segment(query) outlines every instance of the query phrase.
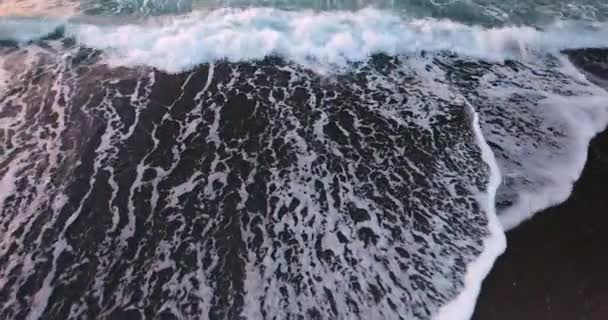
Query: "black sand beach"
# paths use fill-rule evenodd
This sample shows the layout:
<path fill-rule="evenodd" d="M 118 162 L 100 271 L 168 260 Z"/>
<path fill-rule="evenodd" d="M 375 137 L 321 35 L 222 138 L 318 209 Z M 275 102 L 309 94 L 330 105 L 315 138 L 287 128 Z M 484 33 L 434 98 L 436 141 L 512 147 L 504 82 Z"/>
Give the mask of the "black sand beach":
<path fill-rule="evenodd" d="M 576 184 L 573 193 L 566 203 L 537 214 L 534 218 L 508 233 L 508 247 L 503 256 L 499 258 L 489 276 L 485 280 L 473 319 L 478 320 L 548 319 L 559 320 L 601 320 L 608 319 L 608 231 L 608 131 L 596 137 L 590 145 L 588 162 L 581 178 Z"/>

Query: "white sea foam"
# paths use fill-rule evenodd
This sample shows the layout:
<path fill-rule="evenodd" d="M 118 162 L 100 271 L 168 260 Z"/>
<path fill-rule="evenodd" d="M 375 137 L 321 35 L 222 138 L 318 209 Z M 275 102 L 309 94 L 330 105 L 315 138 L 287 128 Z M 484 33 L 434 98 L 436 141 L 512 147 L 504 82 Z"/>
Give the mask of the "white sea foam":
<path fill-rule="evenodd" d="M 23 168 L 22 167 L 19 162 L 22 159 L 18 159 L 7 164 L 8 169 L 0 176 L 0 210 L 5 206 L 5 201 L 14 191 L 16 187 L 16 173 Z"/>
<path fill-rule="evenodd" d="M 316 63 L 342 66 L 347 63 L 361 61 L 376 53 L 396 54 L 423 51 L 451 51 L 461 54 L 490 59 L 525 58 L 538 52 L 587 47 L 608 46 L 608 26 L 600 24 L 593 26 L 583 26 L 565 22 L 553 24 L 543 30 L 527 27 L 484 28 L 480 26 L 471 26 L 445 20 L 424 19 L 420 20 L 408 19 L 386 11 L 371 9 L 365 9 L 353 12 L 333 12 L 289 11 L 265 8 L 248 9 L 219 9 L 206 12 L 194 12 L 188 15 L 152 18 L 145 22 L 118 25 L 80 22 L 67 23 L 67 33 L 77 39 L 83 45 L 103 50 L 111 63 L 121 65 L 148 65 L 170 72 L 181 72 L 199 64 L 222 59 L 237 61 L 260 59 L 270 55 L 278 55 L 299 63 Z M 36 32 L 24 30 L 23 34 L 17 33 L 13 36 L 20 40 L 32 38 L 40 29 L 31 26 Z M 50 23 L 47 28 L 52 31 L 56 26 Z"/>
<path fill-rule="evenodd" d="M 8 89 L 10 74 L 4 67 L 5 61 L 6 60 L 4 56 L 0 54 L 0 99 Z"/>
<path fill-rule="evenodd" d="M 186 15 L 158 17 L 136 22 L 91 20 L 81 16 L 65 23 L 67 35 L 73 36 L 83 45 L 105 51 L 109 62 L 118 65 L 148 65 L 170 72 L 178 72 L 190 69 L 199 64 L 220 60 L 239 61 L 260 59 L 272 55 L 281 56 L 298 63 L 343 66 L 348 63 L 361 61 L 376 53 L 401 54 L 423 51 L 448 51 L 486 59 L 529 58 L 536 53 L 588 47 L 608 46 L 608 25 L 597 23 L 593 25 L 582 25 L 572 22 L 555 23 L 541 30 L 528 26 L 492 28 L 467 25 L 447 20 L 425 19 L 409 19 L 387 11 L 372 9 L 364 9 L 352 12 L 346 11 L 317 12 L 311 11 L 290 11 L 268 8 L 220 9 L 208 11 L 197 11 Z M 40 38 L 55 31 L 63 22 L 59 20 L 13 19 L 1 19 L 0 24 L 0 38 L 24 42 Z"/>
<path fill-rule="evenodd" d="M 82 44 L 106 51 L 112 63 L 124 65 L 149 65 L 171 72 L 179 72 L 203 63 L 221 59 L 232 61 L 260 59 L 270 55 L 279 55 L 300 63 L 320 63 L 341 66 L 350 62 L 362 61 L 374 53 L 396 54 L 423 51 L 435 51 L 446 50 L 481 58 L 502 59 L 509 57 L 525 57 L 540 51 L 551 51 L 601 45 L 608 45 L 608 37 L 601 36 L 608 28 L 601 26 L 581 32 L 581 27 L 569 23 L 555 24 L 543 31 L 528 27 L 511 27 L 488 29 L 477 26 L 469 26 L 445 20 L 407 20 L 385 11 L 366 9 L 355 12 L 334 12 L 318 13 L 307 11 L 285 11 L 273 9 L 221 9 L 205 13 L 200 12 L 181 17 L 166 18 L 147 25 L 102 26 L 82 24 L 69 28 L 70 34 L 76 37 Z"/>
<path fill-rule="evenodd" d="M 489 234 L 484 241 L 484 250 L 478 258 L 468 265 L 464 281 L 464 287 L 457 297 L 442 307 L 434 318 L 436 320 L 444 320 L 467 319 L 471 318 L 475 307 L 476 301 L 480 291 L 482 282 L 490 271 L 497 257 L 503 253 L 506 247 L 506 240 L 504 232 L 496 215 L 495 200 L 496 191 L 501 182 L 501 175 L 494 155 L 490 147 L 487 143 L 481 130 L 479 123 L 479 116 L 469 104 L 468 106 L 473 116 L 473 127 L 476 139 L 481 151 L 483 161 L 488 165 L 490 174 L 486 192 L 478 195 L 478 200 L 482 209 L 487 213 Z"/>

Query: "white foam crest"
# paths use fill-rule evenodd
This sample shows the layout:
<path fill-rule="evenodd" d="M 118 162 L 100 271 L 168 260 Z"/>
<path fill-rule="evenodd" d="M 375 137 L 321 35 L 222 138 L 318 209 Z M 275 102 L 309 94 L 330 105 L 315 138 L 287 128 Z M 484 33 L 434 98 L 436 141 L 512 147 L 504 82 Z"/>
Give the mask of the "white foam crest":
<path fill-rule="evenodd" d="M 148 65 L 173 73 L 190 69 L 199 64 L 219 60 L 240 61 L 261 59 L 270 55 L 281 56 L 298 63 L 340 66 L 367 59 L 372 54 L 383 53 L 391 55 L 425 51 L 452 51 L 460 54 L 489 59 L 528 58 L 539 52 L 588 47 L 608 46 L 608 25 L 583 26 L 572 23 L 557 23 L 543 30 L 527 27 L 484 28 L 480 26 L 471 26 L 445 20 L 426 19 L 418 20 L 407 19 L 390 12 L 374 9 L 365 9 L 352 12 L 342 11 L 324 12 L 302 11 L 289 11 L 266 8 L 246 9 L 219 9 L 206 12 L 201 11 L 178 17 L 161 17 L 137 24 L 128 24 L 119 26 L 78 23 L 70 24 L 67 32 L 84 45 L 105 51 L 110 63 L 118 65 Z"/>
<path fill-rule="evenodd" d="M 480 113 L 485 137 L 494 146 L 499 167 L 503 176 L 503 181 L 497 193 L 498 216 L 504 228 L 510 230 L 540 211 L 567 200 L 576 181 L 580 177 L 586 161 L 588 145 L 592 137 L 604 129 L 608 123 L 608 92 L 590 82 L 563 56 L 557 56 L 561 61 L 549 68 L 532 64 L 516 71 L 503 65 L 497 65 L 477 83 L 475 92 L 472 96 Z"/>
<path fill-rule="evenodd" d="M 433 319 L 438 320 L 471 319 L 481 287 L 483 281 L 492 268 L 496 259 L 503 253 L 506 248 L 506 238 L 496 213 L 495 202 L 495 198 L 498 187 L 501 182 L 501 174 L 495 157 L 492 150 L 486 141 L 479 124 L 479 114 L 467 103 L 469 110 L 473 117 L 473 127 L 477 143 L 481 151 L 481 155 L 483 160 L 489 167 L 490 174 L 486 192 L 478 194 L 478 201 L 482 209 L 487 213 L 489 234 L 483 242 L 484 246 L 484 251 L 471 263 L 467 265 L 467 269 L 464 280 L 464 287 L 457 297 L 449 302 L 440 309 Z"/>

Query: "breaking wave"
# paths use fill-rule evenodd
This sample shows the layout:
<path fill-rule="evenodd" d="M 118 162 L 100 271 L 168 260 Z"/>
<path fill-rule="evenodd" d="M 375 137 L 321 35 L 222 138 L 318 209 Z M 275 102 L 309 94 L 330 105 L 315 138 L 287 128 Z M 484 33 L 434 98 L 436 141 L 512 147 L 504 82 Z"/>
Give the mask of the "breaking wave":
<path fill-rule="evenodd" d="M 601 23 L 558 22 L 540 29 L 528 26 L 487 28 L 444 20 L 426 19 L 406 19 L 390 12 L 374 9 L 365 9 L 354 12 L 333 11 L 329 12 L 297 11 L 258 9 L 221 9 L 190 13 L 184 16 L 162 16 L 135 23 L 123 22 L 119 24 L 108 22 L 87 23 L 85 19 L 75 19 L 71 22 L 55 22 L 35 20 L 2 20 L 3 39 L 26 42 L 42 38 L 57 31 L 60 25 L 64 26 L 66 34 L 88 47 L 104 50 L 110 63 L 117 65 L 149 65 L 171 73 L 187 71 L 200 64 L 221 60 L 233 62 L 259 60 L 269 56 L 279 56 L 304 65 L 343 67 L 350 63 L 364 61 L 374 54 L 398 55 L 419 52 L 447 51 L 483 59 L 501 60 L 508 59 L 534 59 L 538 54 L 556 53 L 560 50 L 608 46 L 608 25 Z"/>

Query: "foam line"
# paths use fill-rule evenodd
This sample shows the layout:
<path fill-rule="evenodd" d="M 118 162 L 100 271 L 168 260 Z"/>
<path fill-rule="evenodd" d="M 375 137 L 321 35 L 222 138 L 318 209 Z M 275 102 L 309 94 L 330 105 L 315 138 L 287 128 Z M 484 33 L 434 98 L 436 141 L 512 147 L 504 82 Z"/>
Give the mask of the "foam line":
<path fill-rule="evenodd" d="M 495 261 L 506 249 L 506 237 L 496 214 L 495 201 L 496 192 L 501 182 L 501 175 L 493 152 L 487 143 L 481 130 L 479 123 L 479 114 L 468 104 L 469 111 L 472 115 L 473 119 L 473 127 L 476 139 L 481 151 L 483 161 L 489 166 L 490 174 L 486 192 L 478 195 L 480 205 L 487 214 L 488 220 L 489 235 L 484 241 L 484 250 L 477 258 L 477 259 L 468 265 L 464 281 L 464 287 L 457 297 L 442 307 L 433 319 L 440 320 L 470 319 L 472 317 L 478 296 L 481 288 L 481 284 L 492 268 Z"/>

